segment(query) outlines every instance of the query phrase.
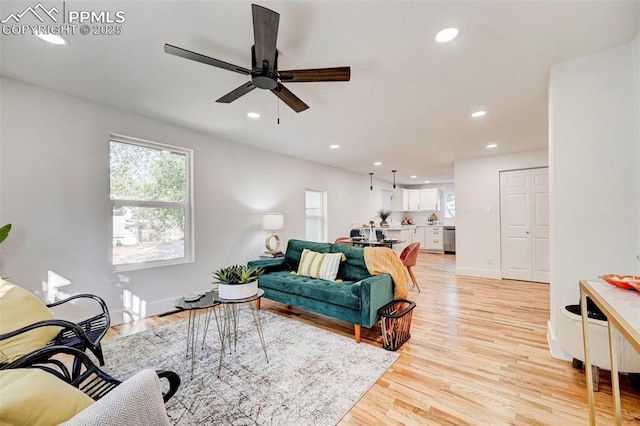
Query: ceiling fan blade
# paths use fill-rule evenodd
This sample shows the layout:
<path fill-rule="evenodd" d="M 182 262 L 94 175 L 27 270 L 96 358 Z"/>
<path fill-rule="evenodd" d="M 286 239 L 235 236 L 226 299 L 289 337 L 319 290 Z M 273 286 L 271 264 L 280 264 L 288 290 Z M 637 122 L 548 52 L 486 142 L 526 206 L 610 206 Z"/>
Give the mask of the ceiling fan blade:
<path fill-rule="evenodd" d="M 350 81 L 350 67 L 335 67 L 333 68 L 307 69 L 295 70 L 279 71 L 279 78 L 284 82 L 317 82 L 340 81 Z"/>
<path fill-rule="evenodd" d="M 305 103 L 286 88 L 280 83 L 278 83 L 278 87 L 271 90 L 272 92 L 297 113 L 301 112 L 309 108 Z"/>
<path fill-rule="evenodd" d="M 271 71 L 276 71 L 276 45 L 279 21 L 280 14 L 258 5 L 253 4 L 252 8 L 255 51 L 255 66 L 262 69 L 265 60 L 268 64 L 267 70 Z"/>
<path fill-rule="evenodd" d="M 203 55 L 168 44 L 164 44 L 164 51 L 169 54 L 181 57 L 198 62 L 246 75 L 251 74 L 251 71 L 245 68 L 241 67 L 219 60 Z"/>
<path fill-rule="evenodd" d="M 255 87 L 251 81 L 250 81 L 242 85 L 220 98 L 216 100 L 216 102 L 223 103 L 230 103 L 254 89 Z"/>

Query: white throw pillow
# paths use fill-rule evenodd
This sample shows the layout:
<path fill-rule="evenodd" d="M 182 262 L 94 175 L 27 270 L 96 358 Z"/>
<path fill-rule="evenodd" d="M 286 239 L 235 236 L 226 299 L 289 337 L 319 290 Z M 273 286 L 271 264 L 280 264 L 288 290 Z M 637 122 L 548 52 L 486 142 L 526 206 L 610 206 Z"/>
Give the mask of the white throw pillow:
<path fill-rule="evenodd" d="M 307 277 L 333 281 L 335 281 L 341 261 L 346 260 L 346 256 L 342 253 L 320 253 L 305 249 L 304 249 L 302 253 L 297 273 L 297 275 L 307 276 Z"/>

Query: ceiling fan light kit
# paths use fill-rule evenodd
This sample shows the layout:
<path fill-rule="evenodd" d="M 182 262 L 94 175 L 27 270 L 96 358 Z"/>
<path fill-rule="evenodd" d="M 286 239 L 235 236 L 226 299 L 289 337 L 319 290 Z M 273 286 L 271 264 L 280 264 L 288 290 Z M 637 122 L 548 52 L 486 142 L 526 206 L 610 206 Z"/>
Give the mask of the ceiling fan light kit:
<path fill-rule="evenodd" d="M 251 48 L 252 65 L 251 70 L 169 44 L 165 44 L 164 49 L 166 53 L 249 76 L 252 79 L 215 101 L 221 103 L 230 103 L 256 88 L 269 90 L 298 114 L 310 107 L 285 87 L 282 83 L 350 81 L 350 67 L 341 67 L 279 71 L 277 62 L 278 54 L 276 45 L 280 15 L 273 11 L 253 3 L 252 8 L 254 39 L 254 44 Z"/>

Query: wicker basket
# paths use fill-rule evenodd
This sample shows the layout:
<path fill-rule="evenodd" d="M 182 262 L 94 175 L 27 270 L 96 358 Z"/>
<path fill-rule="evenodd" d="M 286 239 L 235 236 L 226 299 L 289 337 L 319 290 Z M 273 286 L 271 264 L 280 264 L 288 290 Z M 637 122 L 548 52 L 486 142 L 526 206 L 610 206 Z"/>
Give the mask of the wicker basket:
<path fill-rule="evenodd" d="M 416 305 L 413 301 L 398 299 L 391 302 L 378 309 L 378 313 L 381 317 L 381 327 L 383 339 L 383 348 L 387 350 L 394 351 L 398 349 L 411 337 L 410 332 L 410 328 L 412 315 L 412 311 Z"/>

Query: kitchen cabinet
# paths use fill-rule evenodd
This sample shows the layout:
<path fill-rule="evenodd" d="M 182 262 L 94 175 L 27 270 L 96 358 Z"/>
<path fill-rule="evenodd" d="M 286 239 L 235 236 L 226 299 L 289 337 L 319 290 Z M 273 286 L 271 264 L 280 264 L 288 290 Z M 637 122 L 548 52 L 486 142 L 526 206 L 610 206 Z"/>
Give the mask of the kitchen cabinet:
<path fill-rule="evenodd" d="M 425 226 L 415 226 L 413 229 L 412 238 L 412 242 L 419 242 L 420 244 L 420 250 L 424 250 L 425 249 L 426 241 L 426 233 L 427 227 Z"/>
<path fill-rule="evenodd" d="M 419 190 L 419 206 L 418 210 L 425 211 L 440 211 L 440 192 L 439 188 L 430 188 L 428 189 L 423 189 Z"/>
<path fill-rule="evenodd" d="M 391 199 L 391 210 L 395 212 L 401 212 L 406 211 L 405 206 L 404 192 L 408 190 L 400 189 L 396 189 L 398 190 L 394 190 Z"/>
<path fill-rule="evenodd" d="M 444 253 L 444 249 L 443 226 L 430 226 L 426 227 L 425 238 L 425 250 L 431 252 Z"/>
<path fill-rule="evenodd" d="M 392 211 L 440 211 L 440 190 L 437 188 L 430 188 L 428 189 L 402 189 L 396 192 L 392 201 Z"/>

